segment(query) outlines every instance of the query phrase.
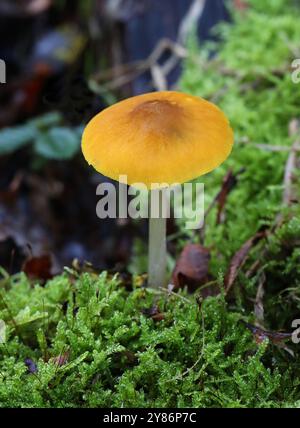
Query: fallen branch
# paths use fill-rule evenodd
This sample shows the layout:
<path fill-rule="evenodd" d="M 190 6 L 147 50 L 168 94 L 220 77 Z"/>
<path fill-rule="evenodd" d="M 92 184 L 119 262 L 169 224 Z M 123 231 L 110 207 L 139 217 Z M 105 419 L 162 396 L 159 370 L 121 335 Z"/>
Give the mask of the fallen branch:
<path fill-rule="evenodd" d="M 249 253 L 254 246 L 262 239 L 266 237 L 266 231 L 260 231 L 262 232 L 257 232 L 254 236 L 247 240 L 242 246 L 234 255 L 230 263 L 229 268 L 225 277 L 224 281 L 224 285 L 226 293 L 228 293 L 232 287 L 236 279 L 241 268 L 247 260 Z"/>

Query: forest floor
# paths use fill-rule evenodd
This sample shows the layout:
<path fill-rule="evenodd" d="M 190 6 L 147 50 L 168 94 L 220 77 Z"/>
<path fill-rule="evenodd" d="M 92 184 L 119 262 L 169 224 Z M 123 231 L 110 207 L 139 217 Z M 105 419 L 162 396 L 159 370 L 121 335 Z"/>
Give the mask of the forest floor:
<path fill-rule="evenodd" d="M 180 221 L 170 225 L 168 244 L 171 288 L 154 290 L 145 287 L 146 253 L 145 225 L 127 224 L 122 230 L 112 222 L 99 241 L 95 243 L 95 220 L 87 221 L 95 212 L 94 180 L 85 169 L 78 153 L 80 128 L 62 128 L 61 118 L 45 116 L 46 124 L 26 123 L 16 134 L 13 129 L 0 132 L 0 140 L 9 134 L 19 151 L 32 145 L 34 153 L 44 157 L 44 161 L 29 160 L 33 172 L 20 175 L 7 192 L 1 192 L 0 214 L 9 218 L 20 215 L 20 207 L 28 207 L 32 197 L 39 197 L 34 207 L 43 224 L 32 227 L 32 237 L 40 241 L 48 227 L 54 231 L 46 246 L 56 250 L 55 269 L 60 273 L 54 276 L 48 256 L 22 259 L 22 252 L 16 255 L 12 271 L 9 258 L 0 273 L 0 407 L 300 407 L 300 389 L 299 346 L 295 332 L 300 314 L 300 131 L 300 84 L 293 77 L 292 61 L 300 55 L 300 11 L 289 1 L 249 0 L 249 8 L 233 12 L 233 23 L 218 25 L 218 54 L 214 42 L 199 46 L 191 40 L 180 84 L 180 90 L 209 99 L 221 107 L 229 118 L 235 133 L 235 145 L 231 156 L 219 169 L 199 179 L 205 186 L 206 215 L 204 228 L 198 233 L 185 230 Z M 23 245 L 28 224 L 19 220 L 0 229 L 0 252 L 7 253 L 12 241 Z M 54 156 L 52 140 L 57 132 L 66 139 L 69 152 L 63 154 L 65 164 L 45 160 Z M 59 183 L 67 179 L 82 189 L 82 200 L 78 202 L 71 191 L 61 191 Z M 45 194 L 38 185 L 37 175 L 52 183 Z M 66 223 L 73 240 L 67 243 L 59 239 Z M 72 259 L 81 256 L 96 265 L 70 263 Z M 18 192 L 22 179 L 26 189 L 20 196 Z M 86 216 L 84 224 L 80 213 L 82 207 Z M 58 212 L 63 212 L 63 218 L 57 223 Z M 87 183 L 88 191 L 83 191 L 83 182 Z M 40 215 L 44 211 L 49 214 L 45 219 Z M 67 208 L 62 205 L 67 199 L 70 203 Z M 77 176 L 71 175 L 76 165 Z M 200 257 L 192 257 L 195 250 Z M 64 264 L 71 266 L 61 271 Z"/>

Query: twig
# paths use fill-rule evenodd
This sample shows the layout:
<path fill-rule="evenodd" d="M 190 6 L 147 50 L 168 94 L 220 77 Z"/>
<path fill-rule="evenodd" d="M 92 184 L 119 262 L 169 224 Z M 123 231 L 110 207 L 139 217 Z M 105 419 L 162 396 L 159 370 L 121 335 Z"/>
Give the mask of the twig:
<path fill-rule="evenodd" d="M 241 140 L 236 143 L 241 144 L 246 144 L 250 146 L 251 147 L 259 148 L 259 149 L 272 152 L 288 152 L 292 149 L 290 148 L 292 147 L 288 146 L 275 145 L 260 143 L 253 143 L 247 140 Z M 295 149 L 298 153 L 300 150 L 300 145 L 295 144 Z"/>
<path fill-rule="evenodd" d="M 187 298 L 186 298 L 183 296 L 177 293 L 176 293 L 169 289 L 161 287 L 159 287 L 159 290 L 165 294 L 171 295 L 176 297 L 182 300 L 187 303 L 191 303 L 191 301 Z"/>
<path fill-rule="evenodd" d="M 231 185 L 228 181 L 227 182 L 228 178 L 232 178 L 235 180 L 244 172 L 244 168 L 241 168 L 234 176 L 231 170 L 229 170 L 223 179 L 222 185 L 220 190 L 217 193 L 206 210 L 204 214 L 204 222 L 202 227 L 200 231 L 200 241 L 203 245 L 205 238 L 205 220 L 214 207 L 219 201 L 224 191 L 224 186 L 227 186 L 227 194 L 235 187 L 236 183 L 231 183 Z M 199 230 L 197 229 L 194 231 L 196 232 Z"/>
<path fill-rule="evenodd" d="M 165 78 L 176 65 L 179 60 L 187 57 L 188 53 L 186 49 L 178 43 L 166 38 L 160 40 L 148 58 L 142 61 L 137 61 L 127 64 L 115 67 L 94 75 L 91 80 L 91 86 L 95 89 L 100 92 L 117 89 L 129 83 L 139 76 L 156 66 L 160 68 L 161 73 Z M 166 61 L 164 65 L 159 65 L 159 61 L 166 51 L 171 51 L 173 55 Z M 171 58 L 177 58 L 177 63 L 170 62 Z"/>
<path fill-rule="evenodd" d="M 266 277 L 264 273 L 262 273 L 259 280 L 256 296 L 254 304 L 254 311 L 257 321 L 262 322 L 264 321 L 264 314 L 263 299 L 265 291 L 264 290 L 264 286 L 266 279 Z"/>
<path fill-rule="evenodd" d="M 290 205 L 292 201 L 292 191 L 293 177 L 293 173 L 296 168 L 297 160 L 297 150 L 300 145 L 300 140 L 296 138 L 293 144 L 286 164 L 284 178 L 284 183 L 283 181 L 284 187 L 283 199 L 282 201 L 284 205 Z M 292 137 L 296 136 L 299 132 L 299 120 L 293 119 L 289 125 L 289 135 Z"/>
<path fill-rule="evenodd" d="M 185 46 L 188 37 L 190 33 L 193 28 L 199 21 L 203 13 L 206 1 L 207 0 L 194 0 L 180 24 L 178 32 L 177 42 L 173 44 L 172 49 L 171 48 L 172 53 L 171 57 L 162 65 L 157 64 L 155 65 L 156 75 L 151 68 L 154 87 L 159 90 L 166 90 L 168 85 L 167 82 L 167 77 L 170 72 L 177 66 L 181 58 L 187 58 L 187 50 L 182 46 Z M 157 73 L 159 69 L 159 74 Z"/>
<path fill-rule="evenodd" d="M 185 45 L 188 37 L 190 33 L 193 28 L 199 21 L 203 13 L 206 1 L 207 0 L 194 0 L 191 5 L 188 11 L 184 17 L 180 25 L 178 33 L 178 43 Z"/>
<path fill-rule="evenodd" d="M 260 259 L 256 260 L 255 261 L 250 267 L 247 271 L 245 275 L 248 278 L 252 277 L 252 276 L 257 270 L 260 265 L 261 261 Z M 264 254 L 264 253 L 265 252 L 261 253 Z"/>
<path fill-rule="evenodd" d="M 203 12 L 206 0 L 194 0 L 183 19 L 179 27 L 177 41 L 175 42 L 166 38 L 160 40 L 148 58 L 143 61 L 138 61 L 112 68 L 103 72 L 99 73 L 92 78 L 90 83 L 91 89 L 97 92 L 104 92 L 117 89 L 129 83 L 141 75 L 150 70 L 152 78 L 152 82 L 155 89 L 160 90 L 168 90 L 167 77 L 172 70 L 176 67 L 180 60 L 187 57 L 188 53 L 184 46 L 188 36 L 192 28 L 199 20 Z M 166 51 L 171 51 L 171 56 L 162 64 L 158 63 Z"/>
<path fill-rule="evenodd" d="M 158 91 L 166 91 L 168 87 L 168 83 L 165 75 L 162 69 L 158 64 L 154 64 L 151 68 L 151 73 L 154 86 Z"/>

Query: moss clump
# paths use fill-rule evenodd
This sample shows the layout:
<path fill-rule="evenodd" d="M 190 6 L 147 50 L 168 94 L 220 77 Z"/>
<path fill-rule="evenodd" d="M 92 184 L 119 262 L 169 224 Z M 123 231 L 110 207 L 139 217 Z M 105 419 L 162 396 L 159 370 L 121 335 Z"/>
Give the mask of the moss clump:
<path fill-rule="evenodd" d="M 94 407 L 98 406 L 153 407 L 209 407 L 213 406 L 258 407 L 297 406 L 297 382 L 295 373 L 292 381 L 290 374 L 294 369 L 291 359 L 277 351 L 267 342 L 257 347 L 250 332 L 239 322 L 241 315 L 235 310 L 229 311 L 223 295 L 206 299 L 200 306 L 195 297 L 187 297 L 183 291 L 176 295 L 156 294 L 152 291 L 138 287 L 128 292 L 116 278 L 108 278 L 106 274 L 98 276 L 85 273 L 75 279 L 67 274 L 55 278 L 44 286 L 34 285 L 22 274 L 1 281 L 0 316 L 7 324 L 6 341 L 0 345 L 0 402 L 2 407 Z M 146 312 L 156 304 L 164 315 L 155 320 Z M 272 364 L 266 363 L 273 357 Z"/>
<path fill-rule="evenodd" d="M 204 182 L 207 207 L 219 190 L 222 179 L 230 168 L 235 172 L 245 169 L 236 188 L 229 196 L 226 208 L 226 223 L 217 227 L 214 212 L 206 220 L 206 245 L 211 246 L 216 253 L 222 248 L 222 254 L 212 259 L 212 267 L 216 275 L 220 268 L 226 269 L 233 253 L 262 225 L 272 224 L 277 214 L 282 208 L 283 179 L 286 160 L 292 143 L 288 130 L 290 121 L 299 117 L 300 101 L 300 84 L 293 83 L 291 76 L 291 64 L 295 57 L 300 36 L 299 18 L 300 10 L 293 1 L 277 0 L 273 2 L 266 0 L 248 0 L 249 8 L 243 13 L 233 12 L 233 25 L 225 24 L 219 25 L 216 30 L 221 40 L 219 46 L 211 43 L 198 46 L 191 42 L 191 57 L 186 62 L 181 84 L 182 90 L 212 100 L 218 104 L 228 116 L 235 132 L 235 144 L 232 154 L 222 166 L 212 173 L 200 178 L 199 182 Z M 287 147 L 287 151 L 278 151 L 268 150 L 264 145 Z M 212 58 L 211 51 L 218 51 Z M 300 197 L 297 190 L 295 197 Z"/>

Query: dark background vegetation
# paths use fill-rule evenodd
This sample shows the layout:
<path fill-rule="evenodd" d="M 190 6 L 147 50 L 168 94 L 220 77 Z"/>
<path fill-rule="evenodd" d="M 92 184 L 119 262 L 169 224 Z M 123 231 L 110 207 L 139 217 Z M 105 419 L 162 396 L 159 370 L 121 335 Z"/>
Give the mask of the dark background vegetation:
<path fill-rule="evenodd" d="M 210 28 L 220 20 L 229 19 L 223 0 L 210 0 L 205 2 L 204 10 L 195 14 L 192 0 L 93 0 L 89 1 L 51 0 L 12 1 L 2 0 L 0 4 L 0 56 L 7 64 L 7 83 L 0 86 L 0 127 L 9 130 L 9 134 L 0 139 L 0 264 L 11 273 L 19 271 L 27 257 L 50 256 L 54 274 L 76 257 L 79 261 L 89 260 L 99 268 L 121 268 L 128 263 L 131 251 L 132 237 L 145 235 L 145 226 L 142 222 L 138 227 L 128 222 L 120 224 L 114 221 L 101 222 L 95 216 L 96 197 L 95 192 L 96 184 L 104 178 L 92 172 L 83 161 L 79 148 L 80 128 L 97 112 L 112 102 L 125 97 L 153 90 L 175 88 L 180 72 L 181 57 L 174 55 L 172 43 L 185 41 L 184 27 L 193 27 L 201 41 L 211 37 Z M 57 149 L 58 137 L 51 139 L 51 127 L 66 128 L 58 134 L 63 139 Z M 169 61 L 171 65 L 164 75 L 153 72 L 153 65 L 162 66 Z M 24 135 L 35 134 L 27 138 L 37 146 L 26 143 Z M 73 142 L 76 147 L 67 153 L 67 146 Z M 54 111 L 59 117 L 44 115 Z M 38 117 L 38 124 L 29 121 Z M 192 22 L 184 22 L 189 15 Z M 69 133 L 76 128 L 76 136 Z M 28 122 L 28 127 L 18 128 Z"/>

